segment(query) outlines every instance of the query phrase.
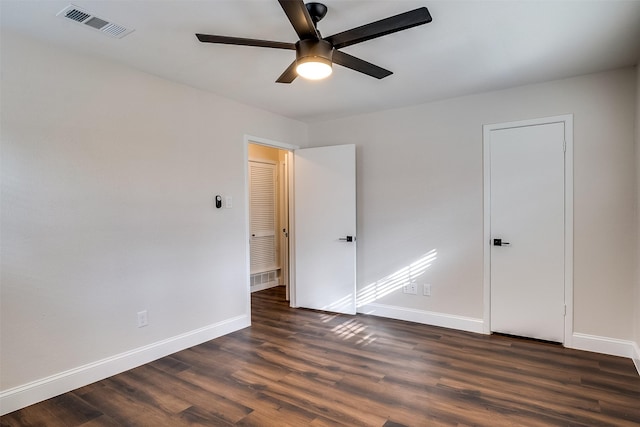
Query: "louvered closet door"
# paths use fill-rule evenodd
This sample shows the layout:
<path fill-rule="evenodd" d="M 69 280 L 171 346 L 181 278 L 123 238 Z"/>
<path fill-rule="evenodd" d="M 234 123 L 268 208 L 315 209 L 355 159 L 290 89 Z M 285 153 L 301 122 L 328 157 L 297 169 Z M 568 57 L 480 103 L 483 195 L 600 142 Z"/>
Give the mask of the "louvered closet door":
<path fill-rule="evenodd" d="M 250 257 L 251 274 L 263 272 L 277 269 L 276 222 L 276 164 L 249 161 L 250 193 L 250 232 L 251 236 Z"/>

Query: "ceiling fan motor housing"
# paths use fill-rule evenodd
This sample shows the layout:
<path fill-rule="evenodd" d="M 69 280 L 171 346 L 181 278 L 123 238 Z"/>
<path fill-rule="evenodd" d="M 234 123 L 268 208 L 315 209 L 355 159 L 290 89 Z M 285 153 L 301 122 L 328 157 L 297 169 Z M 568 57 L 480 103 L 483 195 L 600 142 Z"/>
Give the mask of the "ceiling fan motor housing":
<path fill-rule="evenodd" d="M 316 2 L 311 2 L 305 4 L 307 10 L 314 23 L 317 24 L 325 16 L 327 12 L 327 8 L 324 4 Z"/>
<path fill-rule="evenodd" d="M 322 62 L 331 65 L 333 60 L 333 45 L 327 41 L 323 40 L 306 39 L 304 40 L 299 40 L 296 44 L 296 59 L 298 64 L 311 61 L 316 62 Z"/>

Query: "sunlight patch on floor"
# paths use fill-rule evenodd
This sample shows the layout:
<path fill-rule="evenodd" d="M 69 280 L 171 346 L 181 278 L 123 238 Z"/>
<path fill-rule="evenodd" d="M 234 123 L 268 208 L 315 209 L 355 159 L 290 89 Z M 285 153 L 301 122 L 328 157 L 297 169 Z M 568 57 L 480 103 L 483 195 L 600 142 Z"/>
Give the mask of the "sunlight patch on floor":
<path fill-rule="evenodd" d="M 377 339 L 370 333 L 366 333 L 367 326 L 355 319 L 350 319 L 334 327 L 331 331 L 344 340 L 348 340 L 354 337 L 358 339 L 356 342 L 359 346 L 361 344 L 368 345 Z"/>

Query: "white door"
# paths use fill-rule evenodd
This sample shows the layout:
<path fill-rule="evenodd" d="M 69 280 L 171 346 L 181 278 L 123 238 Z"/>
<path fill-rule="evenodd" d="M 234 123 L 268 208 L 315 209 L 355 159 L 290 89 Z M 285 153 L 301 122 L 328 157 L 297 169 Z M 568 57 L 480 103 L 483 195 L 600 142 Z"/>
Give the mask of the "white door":
<path fill-rule="evenodd" d="M 356 206 L 355 145 L 334 146 L 295 150 L 294 155 L 294 189 L 295 219 L 294 223 L 295 255 L 295 296 L 292 302 L 295 306 L 350 314 L 356 313 L 356 244 L 355 240 L 356 222 Z"/>
<path fill-rule="evenodd" d="M 565 214 L 564 161 L 564 146 L 565 124 L 561 122 L 492 130 L 489 137 L 490 149 L 490 245 L 491 327 L 492 331 L 564 343 Z"/>

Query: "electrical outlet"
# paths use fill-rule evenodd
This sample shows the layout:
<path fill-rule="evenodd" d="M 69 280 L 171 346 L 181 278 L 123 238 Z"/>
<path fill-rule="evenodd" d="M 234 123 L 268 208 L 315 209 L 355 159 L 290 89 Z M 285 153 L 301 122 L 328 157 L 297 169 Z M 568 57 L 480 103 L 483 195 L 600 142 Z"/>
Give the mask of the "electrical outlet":
<path fill-rule="evenodd" d="M 415 281 L 413 281 L 406 283 L 403 287 L 403 293 L 408 294 L 417 294 L 417 285 Z"/>
<path fill-rule="evenodd" d="M 431 284 L 424 284 L 423 287 L 423 295 L 426 296 L 431 296 Z"/>
<path fill-rule="evenodd" d="M 148 321 L 147 310 L 144 310 L 137 313 L 137 324 L 138 328 L 140 328 L 148 325 Z"/>

